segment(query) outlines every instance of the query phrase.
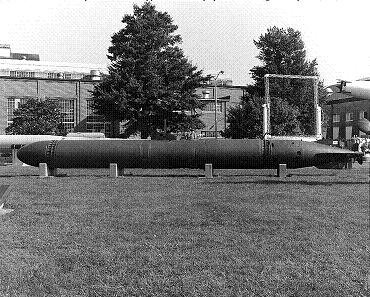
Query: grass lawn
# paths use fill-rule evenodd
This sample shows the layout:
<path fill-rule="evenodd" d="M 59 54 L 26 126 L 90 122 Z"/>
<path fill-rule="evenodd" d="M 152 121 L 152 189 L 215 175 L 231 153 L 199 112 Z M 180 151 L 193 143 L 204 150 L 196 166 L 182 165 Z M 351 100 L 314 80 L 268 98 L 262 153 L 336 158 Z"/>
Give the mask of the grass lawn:
<path fill-rule="evenodd" d="M 289 170 L 290 176 L 284 179 L 273 176 L 274 170 L 218 170 L 219 177 L 212 179 L 197 178 L 204 172 L 197 170 L 126 170 L 126 176 L 115 179 L 107 178 L 108 170 L 59 170 L 60 177 L 38 178 L 38 168 L 12 166 L 0 167 L 0 184 L 9 184 L 5 207 L 16 209 L 11 214 L 0 217 L 0 296 L 368 296 L 369 260 L 369 165 L 361 166 L 357 165 L 351 170 L 321 170 L 313 168 Z"/>

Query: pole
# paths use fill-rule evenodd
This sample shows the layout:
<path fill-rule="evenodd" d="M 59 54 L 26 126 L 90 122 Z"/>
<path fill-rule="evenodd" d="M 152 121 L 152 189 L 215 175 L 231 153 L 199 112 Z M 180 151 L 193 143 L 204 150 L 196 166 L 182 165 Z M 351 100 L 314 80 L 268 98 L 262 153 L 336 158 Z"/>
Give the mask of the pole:
<path fill-rule="evenodd" d="M 215 137 L 217 140 L 217 80 L 218 74 L 215 80 L 214 96 L 215 102 L 215 111 L 214 118 L 215 124 L 214 122 L 215 132 Z"/>
<path fill-rule="evenodd" d="M 318 78 L 314 78 L 314 104 L 315 122 L 315 133 L 317 138 L 321 138 L 322 137 L 321 118 L 321 109 L 319 105 L 318 98 L 318 85 L 319 81 Z"/>
<path fill-rule="evenodd" d="M 263 110 L 263 136 L 265 140 L 268 136 L 268 110 L 266 102 L 265 104 L 262 104 Z"/>
<path fill-rule="evenodd" d="M 214 80 L 215 82 L 214 91 L 215 107 L 215 114 L 214 118 L 215 122 L 214 124 L 215 130 L 215 138 L 218 138 L 217 133 L 218 133 L 217 128 L 217 80 L 220 74 L 223 74 L 224 72 L 222 69 L 221 72 L 220 70 Z"/>
<path fill-rule="evenodd" d="M 266 113 L 266 133 L 264 130 L 265 135 L 264 136 L 266 137 L 271 134 L 270 116 L 270 108 L 271 104 L 270 104 L 269 85 L 269 74 L 266 74 L 264 78 L 265 80 L 265 95 Z"/>

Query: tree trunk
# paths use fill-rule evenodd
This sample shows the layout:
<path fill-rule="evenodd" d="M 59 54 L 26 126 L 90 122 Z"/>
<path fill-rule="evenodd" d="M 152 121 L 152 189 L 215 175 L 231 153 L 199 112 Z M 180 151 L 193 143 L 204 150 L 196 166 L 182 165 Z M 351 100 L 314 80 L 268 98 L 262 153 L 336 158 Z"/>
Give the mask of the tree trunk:
<path fill-rule="evenodd" d="M 112 135 L 114 138 L 118 138 L 120 135 L 120 121 L 118 120 L 113 120 L 112 123 Z"/>
<path fill-rule="evenodd" d="M 141 133 L 141 139 L 147 139 L 149 136 L 149 134 L 147 130 L 142 130 Z"/>

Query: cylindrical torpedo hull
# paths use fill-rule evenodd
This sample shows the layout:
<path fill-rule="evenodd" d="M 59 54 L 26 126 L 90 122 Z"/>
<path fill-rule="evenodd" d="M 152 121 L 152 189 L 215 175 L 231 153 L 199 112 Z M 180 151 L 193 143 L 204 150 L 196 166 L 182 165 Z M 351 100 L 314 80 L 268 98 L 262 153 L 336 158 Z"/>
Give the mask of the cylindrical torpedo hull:
<path fill-rule="evenodd" d="M 204 168 L 205 164 L 212 163 L 215 168 L 235 169 L 240 168 L 276 168 L 279 163 L 285 163 L 289 169 L 317 165 L 318 159 L 322 163 L 325 158 L 315 158 L 318 153 L 339 155 L 340 159 L 347 160 L 349 154 L 354 152 L 339 149 L 319 144 L 300 141 L 279 140 L 267 141 L 256 139 L 227 140 L 227 139 L 168 141 L 126 140 L 105 140 L 75 140 L 43 141 L 24 146 L 18 153 L 18 158 L 25 163 L 36 167 L 41 163 L 46 163 L 52 168 L 108 168 L 110 163 L 116 163 L 121 168 Z"/>
<path fill-rule="evenodd" d="M 110 140 L 66 141 L 38 142 L 22 148 L 18 153 L 18 158 L 24 162 L 33 166 L 38 166 L 39 163 L 48 163 L 49 167 L 60 168 L 100 168 L 109 167 L 109 163 L 117 163 L 119 167 L 126 168 L 202 168 L 207 163 L 212 163 L 215 167 L 222 168 L 228 168 L 261 167 L 261 157 L 263 153 L 262 140 L 253 140 L 247 143 L 241 140 L 229 141 L 206 141 L 202 140 L 192 141 L 159 141 L 137 140 Z"/>

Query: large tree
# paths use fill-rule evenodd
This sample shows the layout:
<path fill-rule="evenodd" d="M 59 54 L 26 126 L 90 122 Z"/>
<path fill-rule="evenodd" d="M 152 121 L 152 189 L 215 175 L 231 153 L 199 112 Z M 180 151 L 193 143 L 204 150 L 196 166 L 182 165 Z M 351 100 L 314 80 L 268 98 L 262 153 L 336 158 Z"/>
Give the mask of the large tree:
<path fill-rule="evenodd" d="M 168 131 L 174 132 L 184 130 L 198 129 L 204 126 L 195 110 L 202 106 L 195 91 L 204 79 L 201 72 L 188 61 L 179 45 L 181 41 L 180 35 L 174 33 L 177 29 L 168 13 L 157 11 L 152 3 L 148 1 L 141 6 L 134 5 L 133 15 L 124 15 L 122 22 L 125 27 L 112 36 L 112 45 L 108 48 L 110 62 L 109 73 L 93 91 L 94 107 L 97 113 L 106 117 L 106 119 L 115 122 L 124 122 L 125 134 L 127 136 L 140 131 L 142 139 L 155 134 L 157 130 L 166 126 Z"/>
<path fill-rule="evenodd" d="M 62 123 L 63 115 L 60 110 L 59 104 L 54 100 L 40 100 L 35 98 L 28 99 L 16 109 L 14 111 L 14 116 L 12 124 L 6 128 L 6 134 L 31 135 L 65 135 L 65 130 Z"/>
<path fill-rule="evenodd" d="M 228 138 L 259 138 L 263 136 L 262 125 L 263 118 L 262 111 L 262 105 L 264 101 L 263 97 L 246 95 L 246 96 L 242 98 L 240 105 L 234 106 L 229 109 L 228 116 L 228 121 L 229 125 L 225 131 L 224 136 Z M 298 108 L 288 104 L 285 100 L 278 98 L 273 98 L 274 104 L 271 105 L 271 117 L 270 121 L 273 135 L 290 135 L 294 132 L 299 132 L 299 124 L 298 119 L 299 112 Z"/>
<path fill-rule="evenodd" d="M 264 75 L 269 73 L 272 74 L 318 76 L 316 60 L 310 61 L 306 58 L 306 51 L 300 32 L 291 28 L 284 29 L 273 27 L 268 29 L 266 33 L 260 36 L 254 43 L 259 51 L 257 58 L 261 61 L 261 65 L 251 68 L 251 75 L 254 81 L 254 85 L 250 86 L 248 94 L 242 98 L 242 105 L 229 109 L 229 121 L 230 125 L 225 134 L 228 137 L 235 137 L 239 138 L 250 137 L 262 137 L 262 106 L 265 89 L 264 88 Z M 272 133 L 276 135 L 303 134 L 314 134 L 313 85 L 312 80 L 270 78 L 271 113 L 271 123 Z M 245 133 L 239 132 L 233 123 L 237 117 L 243 117 L 237 120 L 242 121 L 247 118 L 249 122 L 256 121 L 252 126 L 250 122 L 248 128 Z M 320 98 L 324 98 L 321 86 L 320 84 Z M 255 114 L 259 114 L 259 117 L 249 118 Z M 255 100 L 262 104 L 259 105 L 255 104 Z"/>

